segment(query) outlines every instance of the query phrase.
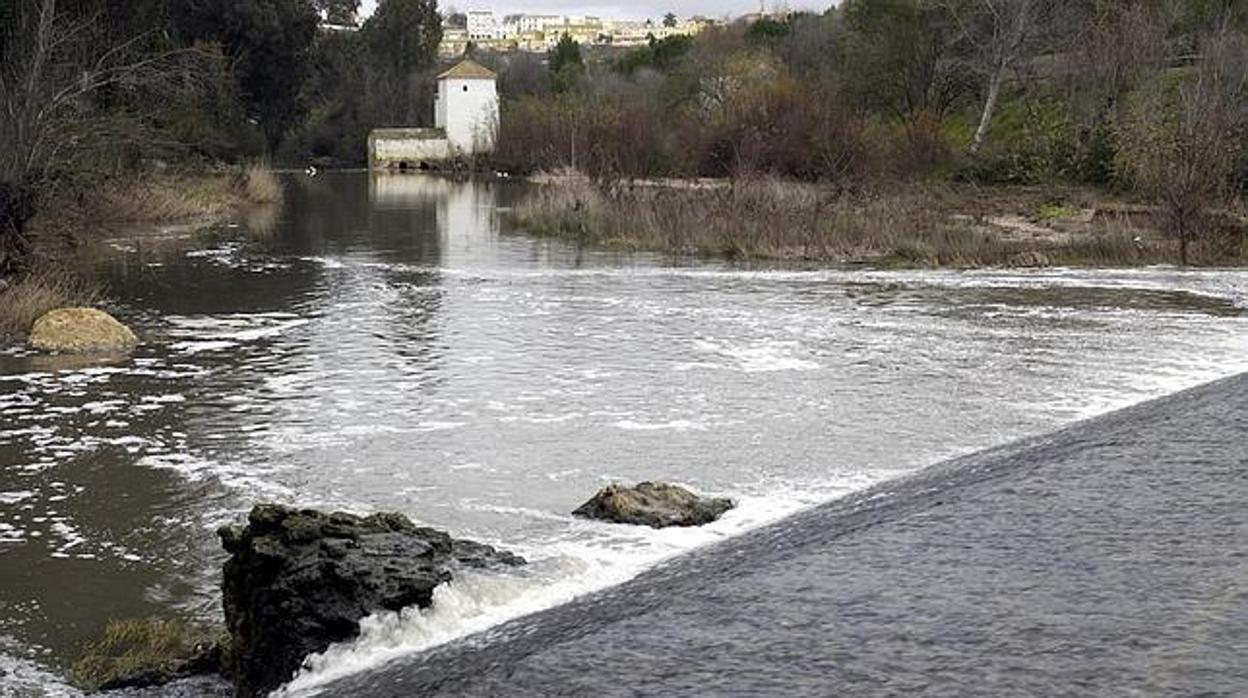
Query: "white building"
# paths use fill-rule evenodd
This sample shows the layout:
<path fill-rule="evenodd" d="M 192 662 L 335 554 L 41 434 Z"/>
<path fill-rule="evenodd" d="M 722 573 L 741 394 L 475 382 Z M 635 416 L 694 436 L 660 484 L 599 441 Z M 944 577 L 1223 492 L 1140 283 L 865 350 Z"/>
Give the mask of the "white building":
<path fill-rule="evenodd" d="M 582 45 L 609 45 L 624 47 L 645 45 L 651 38 L 662 39 L 679 35 L 694 35 L 713 25 L 713 21 L 698 17 L 683 21 L 673 28 L 650 22 L 606 20 L 597 16 L 517 13 L 499 17 L 491 10 L 472 10 L 466 13 L 466 30 L 446 29 L 438 53 L 447 58 L 462 55 L 470 41 L 493 51 L 520 51 L 543 52 L 553 48 L 565 32 Z"/>
<path fill-rule="evenodd" d="M 444 130 L 453 151 L 469 154 L 492 151 L 496 140 L 499 116 L 499 97 L 496 85 L 497 74 L 471 60 L 465 60 L 438 76 L 438 92 L 435 103 L 435 121 L 437 128 Z"/>
<path fill-rule="evenodd" d="M 496 85 L 496 74 L 472 60 L 465 60 L 438 76 L 438 92 L 434 104 L 436 128 L 399 128 L 374 130 L 369 137 L 370 168 L 408 170 L 435 169 L 438 162 L 492 151 L 497 139 L 499 116 L 499 98 Z"/>
<path fill-rule="evenodd" d="M 516 21 L 517 29 L 519 34 L 530 34 L 545 31 L 548 27 L 565 24 L 564 17 L 557 15 L 547 15 L 525 14 L 519 16 Z"/>
<path fill-rule="evenodd" d="M 466 26 L 469 38 L 473 40 L 494 40 L 504 38 L 502 23 L 492 10 L 474 10 L 466 12 Z"/>

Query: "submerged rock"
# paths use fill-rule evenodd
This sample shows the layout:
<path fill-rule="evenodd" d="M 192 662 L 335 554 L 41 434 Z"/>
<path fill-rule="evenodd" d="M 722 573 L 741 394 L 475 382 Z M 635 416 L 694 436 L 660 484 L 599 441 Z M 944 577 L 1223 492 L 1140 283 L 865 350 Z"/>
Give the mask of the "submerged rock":
<path fill-rule="evenodd" d="M 1012 268 L 1034 269 L 1051 267 L 1052 263 L 1048 256 L 1041 252 L 1033 250 L 1019 253 L 1013 256 L 1008 260 L 1007 265 Z"/>
<path fill-rule="evenodd" d="M 682 487 L 663 483 L 643 482 L 634 487 L 611 485 L 598 492 L 587 502 L 573 512 L 575 516 L 625 524 L 645 525 L 655 528 L 675 526 L 698 526 L 711 523 L 736 505 L 729 499 L 701 497 Z"/>
<path fill-rule="evenodd" d="M 218 532 L 230 557 L 224 565 L 223 605 L 232 648 L 225 660 L 226 673 L 235 681 L 237 696 L 262 696 L 290 679 L 308 655 L 324 651 L 330 644 L 357 637 L 361 618 L 381 610 L 397 611 L 409 606 L 428 607 L 432 602 L 434 587 L 450 580 L 455 566 L 482 568 L 522 566 L 524 559 L 479 543 L 454 539 L 445 533 L 417 526 L 400 514 L 376 514 L 369 517 L 295 509 L 276 505 L 259 505 L 252 510 L 246 528 L 223 527 Z"/>
<path fill-rule="evenodd" d="M 107 313 L 93 308 L 62 308 L 48 312 L 36 320 L 32 328 L 29 341 L 32 347 L 42 350 L 68 352 L 104 352 L 127 351 L 138 345 L 138 339 L 130 329 Z"/>

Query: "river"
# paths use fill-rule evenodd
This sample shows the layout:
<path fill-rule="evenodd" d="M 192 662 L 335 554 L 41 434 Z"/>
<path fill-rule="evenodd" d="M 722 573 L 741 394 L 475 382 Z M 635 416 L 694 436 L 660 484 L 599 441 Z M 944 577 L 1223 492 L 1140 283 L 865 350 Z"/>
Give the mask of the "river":
<path fill-rule="evenodd" d="M 445 589 L 431 612 L 375 620 L 360 640 L 315 660 L 307 684 L 342 675 L 625 581 L 663 560 L 918 468 L 1248 369 L 1248 273 L 1236 270 L 877 271 L 752 267 L 578 248 L 509 230 L 506 212 L 524 192 L 523 185 L 338 173 L 288 179 L 285 210 L 194 235 L 178 229 L 119 236 L 84 254 L 84 262 L 107 284 L 117 312 L 145 341 L 131 359 L 114 363 L 86 363 L 9 347 L 0 358 L 0 690 L 66 692 L 60 678 L 73 657 L 109 618 L 172 614 L 207 622 L 217 617 L 220 552 L 213 530 L 263 500 L 364 511 L 398 510 L 423 523 L 518 551 L 534 562 L 522 578 L 466 578 Z M 741 506 L 704 530 L 651 531 L 579 521 L 567 514 L 605 483 L 654 478 L 734 497 Z"/>

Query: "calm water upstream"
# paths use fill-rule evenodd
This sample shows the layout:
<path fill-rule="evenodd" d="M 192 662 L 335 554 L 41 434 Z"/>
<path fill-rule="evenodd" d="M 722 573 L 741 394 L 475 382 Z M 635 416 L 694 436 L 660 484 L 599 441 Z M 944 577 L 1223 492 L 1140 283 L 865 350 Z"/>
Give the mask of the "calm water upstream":
<path fill-rule="evenodd" d="M 518 186 L 346 173 L 288 181 L 288 206 L 275 221 L 261 215 L 198 237 L 175 231 L 114 239 L 89 258 L 145 346 L 118 363 L 87 364 L 10 349 L 0 355 L 0 693 L 65 692 L 55 677 L 109 618 L 173 613 L 208 620 L 216 616 L 219 552 L 213 529 L 265 499 L 361 511 L 398 510 L 423 523 L 517 550 L 534 562 L 524 577 L 458 579 L 428 613 L 376 619 L 360 641 L 313 661 L 313 677 L 345 674 L 631 578 L 654 562 L 919 467 L 1248 369 L 1248 273 L 1240 271 L 1101 271 L 987 272 L 747 270 L 719 264 L 674 265 L 664 258 L 585 251 L 509 231 L 504 212 L 524 191 Z M 705 530 L 656 532 L 577 521 L 567 513 L 607 482 L 663 478 L 739 499 L 742 506 Z"/>

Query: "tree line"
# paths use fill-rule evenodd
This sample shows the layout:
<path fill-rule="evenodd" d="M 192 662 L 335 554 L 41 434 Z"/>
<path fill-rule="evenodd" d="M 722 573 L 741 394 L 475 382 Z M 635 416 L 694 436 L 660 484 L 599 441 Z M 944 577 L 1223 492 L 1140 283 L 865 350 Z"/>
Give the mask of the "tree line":
<path fill-rule="evenodd" d="M 1075 184 L 1118 188 L 1158 203 L 1166 216 L 1166 228 L 1184 242 L 1208 225 L 1202 214 L 1244 188 L 1248 173 L 1243 144 L 1248 113 L 1245 84 L 1248 50 L 1248 3 L 1241 0 L 847 0 L 823 13 L 802 12 L 711 29 L 694 37 L 672 37 L 606 60 L 582 59 L 569 38 L 551 53 L 541 77 L 530 62 L 496 55 L 505 99 L 498 166 L 512 170 L 575 168 L 601 180 L 661 176 L 737 177 L 764 174 L 818 181 L 843 190 L 870 187 L 882 181 L 955 180 L 995 184 Z"/>
<path fill-rule="evenodd" d="M 939 179 L 1024 184 L 1063 182 L 1127 188 L 1163 205 L 1170 230 L 1184 240 L 1201 229 L 1203 212 L 1244 186 L 1248 165 L 1243 156 L 1248 0 L 846 0 L 822 13 L 802 12 L 713 28 L 693 37 L 674 36 L 631 50 L 580 47 L 566 35 L 548 55 L 471 53 L 499 72 L 503 104 L 499 149 L 489 166 L 518 173 L 572 166 L 599 179 L 664 176 L 735 177 L 766 174 L 817 181 L 848 192 L 882 181 Z M 431 120 L 442 20 L 435 0 L 382 0 L 376 12 L 353 31 L 359 0 L 11 0 L 0 4 L 0 264 L 0 273 L 23 255 L 25 222 L 52 197 L 152 162 L 229 162 L 257 158 L 362 164 L 368 130 L 381 125 L 425 125 Z"/>

